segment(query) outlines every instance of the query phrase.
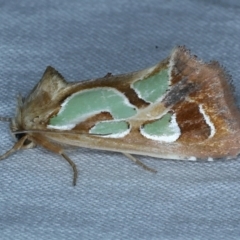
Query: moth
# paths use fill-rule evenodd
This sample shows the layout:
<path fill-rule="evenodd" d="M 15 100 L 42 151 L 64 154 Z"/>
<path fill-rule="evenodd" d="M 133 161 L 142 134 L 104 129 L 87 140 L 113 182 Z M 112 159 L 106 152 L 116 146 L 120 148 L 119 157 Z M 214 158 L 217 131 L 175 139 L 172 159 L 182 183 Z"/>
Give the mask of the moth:
<path fill-rule="evenodd" d="M 72 83 L 68 83 L 55 69 L 48 66 L 41 79 L 26 98 L 19 97 L 16 116 L 10 119 L 1 118 L 1 120 L 10 120 L 10 128 L 17 141 L 13 147 L 0 157 L 0 161 L 18 150 L 32 148 L 38 145 L 50 151 L 60 155 L 70 164 L 74 173 L 73 182 L 75 186 L 77 178 L 77 168 L 73 161 L 66 155 L 65 150 L 67 146 L 76 146 L 124 153 L 129 158 L 148 170 L 154 171 L 135 158 L 131 154 L 143 155 L 167 159 L 195 160 L 200 159 L 231 158 L 236 157 L 240 151 L 240 112 L 235 103 L 230 78 L 221 66 L 216 62 L 205 63 L 193 56 L 185 47 L 175 47 L 169 57 L 152 67 L 139 71 L 115 76 L 108 74 L 102 78 Z"/>

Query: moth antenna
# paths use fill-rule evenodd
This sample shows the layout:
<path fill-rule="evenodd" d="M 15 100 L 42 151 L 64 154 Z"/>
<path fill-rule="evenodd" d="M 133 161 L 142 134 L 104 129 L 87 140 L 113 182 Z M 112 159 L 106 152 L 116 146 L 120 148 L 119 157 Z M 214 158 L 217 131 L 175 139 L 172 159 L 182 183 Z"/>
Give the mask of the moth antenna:
<path fill-rule="evenodd" d="M 154 169 L 149 167 L 133 156 L 131 154 L 122 152 L 123 156 L 124 155 L 129 159 L 141 167 L 145 170 L 155 173 L 157 173 L 157 170 Z"/>
<path fill-rule="evenodd" d="M 25 140 L 27 139 L 27 136 L 23 137 L 19 140 L 19 141 L 15 143 L 13 147 L 4 154 L 0 156 L 0 160 L 2 160 L 6 158 L 13 153 L 21 149 Z"/>
<path fill-rule="evenodd" d="M 5 117 L 0 117 L 0 121 L 11 122 L 11 118 Z"/>

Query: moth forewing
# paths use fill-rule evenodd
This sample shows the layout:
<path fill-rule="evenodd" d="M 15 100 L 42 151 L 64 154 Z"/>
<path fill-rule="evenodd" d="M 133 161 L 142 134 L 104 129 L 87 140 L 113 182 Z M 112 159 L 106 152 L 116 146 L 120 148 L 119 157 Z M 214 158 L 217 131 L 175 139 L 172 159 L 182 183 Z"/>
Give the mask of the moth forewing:
<path fill-rule="evenodd" d="M 193 56 L 183 47 L 176 47 L 170 56 L 155 66 L 136 72 L 114 76 L 110 74 L 98 79 L 74 83 L 67 83 L 61 75 L 52 67 L 48 67 L 40 81 L 23 102 L 19 101 L 17 114 L 12 121 L 12 130 L 19 139 L 12 149 L 0 157 L 1 160 L 14 151 L 24 148 L 39 145 L 62 156 L 72 166 L 74 173 L 74 184 L 76 183 L 77 171 L 75 163 L 63 152 L 67 145 L 121 152 L 134 161 L 148 170 L 152 170 L 129 154 L 134 154 L 151 156 L 159 158 L 184 159 L 207 159 L 227 157 L 233 157 L 239 154 L 240 113 L 235 103 L 229 79 L 217 62 L 204 63 Z"/>

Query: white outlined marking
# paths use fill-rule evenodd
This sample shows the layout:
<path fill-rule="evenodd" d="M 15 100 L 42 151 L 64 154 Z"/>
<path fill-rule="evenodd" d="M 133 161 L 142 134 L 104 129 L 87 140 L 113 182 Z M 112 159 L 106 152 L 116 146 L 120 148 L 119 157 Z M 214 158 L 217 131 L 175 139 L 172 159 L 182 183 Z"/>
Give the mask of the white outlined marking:
<path fill-rule="evenodd" d="M 209 117 L 205 112 L 203 108 L 203 106 L 201 103 L 199 106 L 199 110 L 201 114 L 202 114 L 204 118 L 206 123 L 207 123 L 210 128 L 210 134 L 209 138 L 213 137 L 215 135 L 216 131 L 216 129 L 214 125 L 211 121 Z"/>
<path fill-rule="evenodd" d="M 169 143 L 174 142 L 180 137 L 181 133 L 181 131 L 176 120 L 176 114 L 174 114 L 171 116 L 171 120 L 169 124 L 169 128 L 171 129 L 173 133 L 170 135 L 163 135 L 165 134 L 159 135 L 152 135 L 148 133 L 143 129 L 145 128 L 140 128 L 140 131 L 143 136 L 149 139 L 158 141 L 165 142 Z"/>

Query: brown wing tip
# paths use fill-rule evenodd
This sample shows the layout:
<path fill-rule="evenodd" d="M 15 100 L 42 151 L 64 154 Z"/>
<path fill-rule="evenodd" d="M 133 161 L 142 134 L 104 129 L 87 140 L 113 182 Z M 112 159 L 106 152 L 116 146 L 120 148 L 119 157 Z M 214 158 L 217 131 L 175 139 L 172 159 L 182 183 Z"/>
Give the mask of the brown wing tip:
<path fill-rule="evenodd" d="M 224 118 L 229 128 L 230 124 L 234 128 L 233 124 L 230 122 L 233 122 L 230 118 L 239 119 L 240 117 L 240 112 L 238 108 L 232 79 L 231 75 L 227 72 L 225 68 L 216 61 L 204 62 L 196 56 L 191 54 L 189 50 L 184 46 L 179 46 L 174 49 L 170 58 L 172 70 L 172 83 L 175 84 L 180 81 L 183 77 L 187 77 L 195 84 L 199 84 L 201 87 L 198 92 L 195 93 L 194 98 L 205 103 L 206 107 L 213 110 L 213 102 L 214 104 L 214 111 L 215 116 L 220 116 L 223 120 Z"/>
<path fill-rule="evenodd" d="M 177 47 L 173 49 L 171 56 L 172 62 L 173 60 L 175 64 L 178 60 L 183 61 L 185 66 L 190 63 L 190 62 L 195 63 L 195 67 L 199 66 L 200 67 L 206 67 L 216 72 L 221 79 L 221 80 L 227 82 L 230 86 L 231 84 L 231 90 L 234 91 L 234 88 L 232 84 L 233 84 L 232 77 L 224 67 L 217 61 L 213 60 L 209 62 L 205 62 L 201 59 L 199 58 L 195 55 L 191 54 L 191 51 L 188 49 L 183 45 L 184 46 L 177 46 Z"/>

